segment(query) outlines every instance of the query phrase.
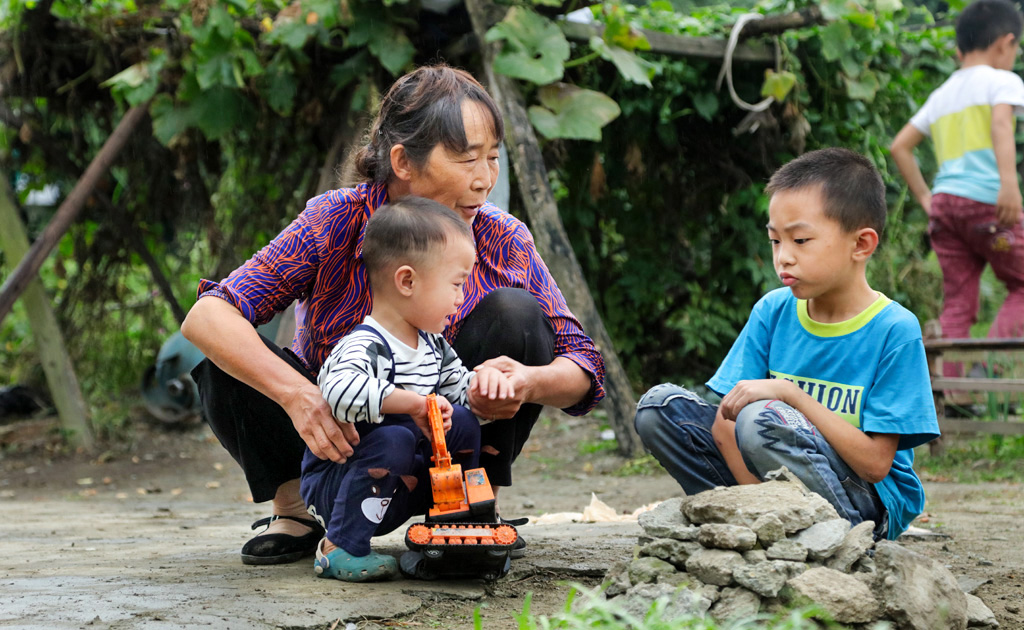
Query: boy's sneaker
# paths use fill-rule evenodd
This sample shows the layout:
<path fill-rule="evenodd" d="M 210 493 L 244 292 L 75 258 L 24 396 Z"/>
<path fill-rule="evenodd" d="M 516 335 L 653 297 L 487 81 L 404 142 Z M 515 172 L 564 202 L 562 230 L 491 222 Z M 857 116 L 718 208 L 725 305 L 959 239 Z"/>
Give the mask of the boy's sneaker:
<path fill-rule="evenodd" d="M 520 533 L 509 554 L 512 559 L 518 559 L 523 558 L 526 554 L 526 542 Z"/>
<path fill-rule="evenodd" d="M 388 555 L 371 552 L 366 556 L 353 556 L 343 549 L 338 548 L 326 554 L 322 553 L 323 544 L 326 538 L 322 538 L 317 547 L 314 571 L 317 576 L 323 578 L 333 578 L 349 582 L 362 582 L 388 580 L 398 575 L 398 564 L 394 557 Z"/>

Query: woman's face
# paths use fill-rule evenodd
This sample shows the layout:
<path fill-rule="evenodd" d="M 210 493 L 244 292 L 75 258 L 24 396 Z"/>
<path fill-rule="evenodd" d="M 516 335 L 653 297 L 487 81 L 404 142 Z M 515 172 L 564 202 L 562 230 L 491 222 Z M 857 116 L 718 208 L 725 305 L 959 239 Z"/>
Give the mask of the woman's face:
<path fill-rule="evenodd" d="M 462 114 L 468 147 L 465 153 L 452 153 L 443 144 L 435 145 L 422 168 L 412 168 L 409 175 L 407 193 L 431 199 L 450 207 L 471 225 L 479 209 L 485 202 L 496 182 L 499 171 L 499 141 L 493 134 L 490 115 L 486 109 L 477 102 L 467 99 L 462 103 Z"/>

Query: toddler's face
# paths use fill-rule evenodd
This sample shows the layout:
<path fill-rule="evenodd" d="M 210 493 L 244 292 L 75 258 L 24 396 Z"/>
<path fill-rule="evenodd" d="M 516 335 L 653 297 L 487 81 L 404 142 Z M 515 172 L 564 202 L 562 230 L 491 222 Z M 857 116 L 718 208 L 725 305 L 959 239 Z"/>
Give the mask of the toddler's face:
<path fill-rule="evenodd" d="M 837 221 L 825 216 L 824 201 L 819 186 L 800 189 L 780 191 L 773 195 L 769 207 L 768 235 L 772 244 L 775 272 L 798 299 L 813 299 L 827 296 L 850 286 L 856 270 L 852 255 L 856 242 L 856 235 L 846 234 Z"/>
<path fill-rule="evenodd" d="M 430 263 L 418 266 L 417 271 L 418 282 L 414 286 L 412 298 L 410 322 L 419 329 L 431 333 L 442 333 L 465 300 L 464 285 L 472 271 L 476 258 L 475 246 L 469 239 L 458 236 L 451 236 L 448 243 L 437 254 Z"/>

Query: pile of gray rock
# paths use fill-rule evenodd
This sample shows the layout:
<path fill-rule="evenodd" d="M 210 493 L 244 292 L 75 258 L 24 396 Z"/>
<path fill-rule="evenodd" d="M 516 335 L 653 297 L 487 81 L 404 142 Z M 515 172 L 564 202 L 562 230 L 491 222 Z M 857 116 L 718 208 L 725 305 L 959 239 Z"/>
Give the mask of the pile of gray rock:
<path fill-rule="evenodd" d="M 999 627 L 993 614 L 978 597 L 963 593 L 949 570 L 929 558 L 890 541 L 873 542 L 871 521 L 852 526 L 822 497 L 810 491 L 789 472 L 781 468 L 760 485 L 713 489 L 696 495 L 669 500 L 639 517 L 644 532 L 634 558 L 609 570 L 610 584 L 603 594 L 633 616 L 642 618 L 657 598 L 668 599 L 664 617 L 707 614 L 722 621 L 817 604 L 834 620 L 853 628 L 868 628 L 885 619 L 898 630 L 930 630 Z"/>

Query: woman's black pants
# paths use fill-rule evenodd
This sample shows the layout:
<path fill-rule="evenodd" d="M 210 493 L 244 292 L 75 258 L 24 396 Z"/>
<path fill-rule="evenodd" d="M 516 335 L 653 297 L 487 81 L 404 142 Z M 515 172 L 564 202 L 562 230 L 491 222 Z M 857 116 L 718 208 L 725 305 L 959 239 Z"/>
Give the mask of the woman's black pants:
<path fill-rule="evenodd" d="M 305 445 L 282 406 L 224 372 L 206 358 L 191 373 L 199 388 L 203 414 L 221 443 L 243 469 L 255 503 L 272 500 L 280 484 L 299 478 Z M 470 369 L 489 359 L 504 355 L 529 366 L 547 365 L 553 361 L 555 334 L 550 322 L 533 295 L 523 289 L 499 288 L 486 295 L 465 319 L 453 346 L 465 366 Z M 485 468 L 492 485 L 511 486 L 511 466 L 522 450 L 542 409 L 540 404 L 526 403 L 514 417 L 482 425 L 480 465 Z M 281 349 L 263 337 L 263 342 L 280 357 L 315 384 L 316 378 L 289 349 Z"/>

